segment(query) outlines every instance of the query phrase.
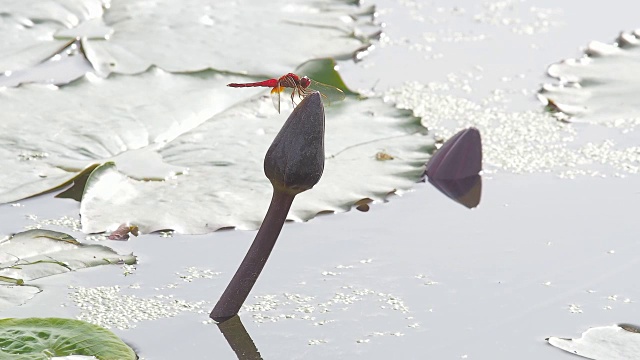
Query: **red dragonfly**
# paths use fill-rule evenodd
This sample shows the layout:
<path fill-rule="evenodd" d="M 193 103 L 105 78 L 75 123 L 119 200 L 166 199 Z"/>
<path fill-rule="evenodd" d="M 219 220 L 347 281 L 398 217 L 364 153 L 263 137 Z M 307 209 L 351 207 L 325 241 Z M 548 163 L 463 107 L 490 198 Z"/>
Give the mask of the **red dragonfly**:
<path fill-rule="evenodd" d="M 314 92 L 319 92 L 324 102 L 328 104 L 332 102 L 342 101 L 345 97 L 343 91 L 335 87 L 314 81 L 305 76 L 301 77 L 293 73 L 289 73 L 277 79 L 271 79 L 263 81 L 250 83 L 231 83 L 226 86 L 233 87 L 271 87 L 271 97 L 275 108 L 280 114 L 280 97 L 287 87 L 292 89 L 291 100 L 294 106 L 296 105 L 295 99 L 296 94 L 300 100 Z"/>

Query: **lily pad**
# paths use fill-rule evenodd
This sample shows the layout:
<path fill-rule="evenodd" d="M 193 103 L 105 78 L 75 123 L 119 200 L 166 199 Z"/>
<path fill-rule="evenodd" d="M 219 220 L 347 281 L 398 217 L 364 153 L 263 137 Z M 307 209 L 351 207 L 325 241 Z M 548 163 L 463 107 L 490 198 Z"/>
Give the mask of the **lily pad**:
<path fill-rule="evenodd" d="M 31 299 L 43 290 L 35 286 L 23 285 L 0 285 L 0 311 L 16 306 L 19 306 L 25 303 Z"/>
<path fill-rule="evenodd" d="M 0 354 L 2 358 L 8 358 L 18 360 L 45 360 L 54 357 L 59 357 L 75 355 L 92 356 L 100 360 L 134 360 L 138 358 L 133 350 L 113 333 L 107 329 L 75 319 L 53 318 L 26 318 L 24 319 L 0 319 Z"/>
<path fill-rule="evenodd" d="M 572 120 L 585 121 L 597 123 L 636 122 L 640 121 L 640 110 L 637 105 L 637 95 L 640 91 L 640 30 L 632 32 L 623 32 L 613 45 L 600 42 L 591 42 L 585 52 L 585 56 L 579 59 L 570 59 L 551 65 L 548 70 L 548 74 L 553 77 L 559 79 L 559 84 L 549 84 L 544 86 L 539 94 L 547 100 L 552 111 L 558 111 L 569 116 Z"/>
<path fill-rule="evenodd" d="M 603 360 L 636 359 L 640 353 L 640 335 L 635 327 L 630 328 L 624 325 L 611 325 L 613 326 L 595 327 L 590 329 L 583 333 L 581 338 L 577 339 L 570 339 L 551 337 L 547 340 L 553 346 L 588 359 Z"/>
<path fill-rule="evenodd" d="M 271 185 L 262 172 L 262 159 L 273 138 L 285 119 L 275 113 L 268 99 L 257 97 L 216 116 L 193 130 L 177 138 L 158 151 L 163 159 L 173 165 L 189 167 L 188 173 L 160 182 L 150 182 L 135 180 L 123 174 L 116 165 L 109 163 L 97 168 L 90 177 L 81 203 L 81 215 L 84 232 L 95 232 L 114 229 L 124 223 L 137 225 L 143 233 L 170 228 L 181 233 L 204 233 L 227 227 L 254 229 L 258 227 L 268 206 L 271 193 Z M 289 219 L 305 221 L 324 211 L 347 211 L 356 203 L 365 198 L 381 201 L 390 193 L 410 189 L 422 174 L 429 151 L 433 149 L 433 141 L 419 121 L 407 112 L 390 107 L 377 98 L 363 101 L 347 101 L 327 108 L 325 149 L 327 154 L 323 178 L 313 189 L 298 196 L 289 214 Z M 382 149 L 393 155 L 394 161 L 378 161 L 375 155 Z"/>
<path fill-rule="evenodd" d="M 120 263 L 133 264 L 136 260 L 133 255 L 119 255 L 109 248 L 101 245 L 87 245 L 79 243 L 72 237 L 64 233 L 46 230 L 29 230 L 14 235 L 0 242 L 0 281 L 6 284 L 0 285 L 0 310 L 26 302 L 41 291 L 37 287 L 29 286 L 24 286 L 25 282 L 35 279 L 67 272 L 93 266 Z"/>
<path fill-rule="evenodd" d="M 109 248 L 101 245 L 88 245 L 79 243 L 72 237 L 65 233 L 39 229 L 30 230 L 16 234 L 0 243 L 0 277 L 7 279 L 14 279 L 18 285 L 30 280 L 94 266 L 119 263 L 132 264 L 136 261 L 134 255 L 119 255 Z"/>
<path fill-rule="evenodd" d="M 267 148 L 287 116 L 276 113 L 268 97 L 257 94 L 269 92 L 261 89 L 234 89 L 223 86 L 230 82 L 246 81 L 247 77 L 228 75 L 211 71 L 189 74 L 171 74 L 155 68 L 137 76 L 113 75 L 107 79 L 88 76 L 61 88 L 39 85 L 29 85 L 0 91 L 0 103 L 7 118 L 0 126 L 0 163 L 6 170 L 0 184 L 0 202 L 11 202 L 49 190 L 78 178 L 97 165 L 114 163 L 95 170 L 88 183 L 81 206 L 83 232 L 113 231 L 122 224 L 136 225 L 143 233 L 170 228 L 183 233 L 205 233 L 224 227 L 257 228 L 265 212 L 271 192 L 270 184 L 262 172 L 262 160 Z M 323 211 L 344 211 L 363 198 L 382 200 L 391 192 L 409 189 L 419 177 L 433 144 L 419 120 L 406 111 L 396 109 L 378 99 L 358 100 L 350 98 L 327 108 L 327 160 L 325 176 L 313 192 L 301 195 L 292 209 L 291 219 L 306 220 Z M 376 155 L 382 149 L 394 156 L 394 161 L 377 161 Z M 292 104 L 285 102 L 283 112 L 288 112 Z"/>
<path fill-rule="evenodd" d="M 236 101 L 238 94 L 223 86 L 230 80 L 239 80 L 241 77 L 225 76 L 212 72 L 189 75 L 172 75 L 158 69 L 134 77 L 119 76 L 103 79 L 90 75 L 62 88 L 35 84 L 0 90 L 0 103 L 4 116 L 0 128 L 0 166 L 12 170 L 3 173 L 0 185 L 0 202 L 9 202 L 38 194 L 68 182 L 85 170 L 118 157 L 121 169 L 136 179 L 162 179 L 185 170 L 165 164 L 154 150 L 186 131 L 198 125 Z"/>
<path fill-rule="evenodd" d="M 0 5 L 4 25 L 0 28 L 5 36 L 0 41 L 0 72 L 30 67 L 51 56 L 69 39 L 80 38 L 87 57 L 97 71 L 106 74 L 113 72 L 131 74 L 142 73 L 153 65 L 172 72 L 191 72 L 210 68 L 229 72 L 259 74 L 283 75 L 308 59 L 325 57 L 349 57 L 368 40 L 364 37 L 356 37 L 358 22 L 370 23 L 371 16 L 364 14 L 357 15 L 359 6 L 336 0 L 327 0 L 314 2 L 283 0 L 256 3 L 251 6 L 241 6 L 234 2 L 195 0 L 176 2 L 157 0 L 115 0 L 111 1 L 87 0 L 38 0 L 36 7 L 32 1 L 9 2 Z"/>

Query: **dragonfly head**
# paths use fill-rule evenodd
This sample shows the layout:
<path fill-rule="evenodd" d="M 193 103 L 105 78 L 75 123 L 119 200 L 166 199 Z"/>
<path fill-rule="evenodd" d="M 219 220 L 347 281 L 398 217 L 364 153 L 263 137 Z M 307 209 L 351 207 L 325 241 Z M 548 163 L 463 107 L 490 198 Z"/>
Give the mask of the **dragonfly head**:
<path fill-rule="evenodd" d="M 306 76 L 305 76 L 300 79 L 300 83 L 301 87 L 305 88 L 309 87 L 309 86 L 311 83 L 310 79 Z"/>

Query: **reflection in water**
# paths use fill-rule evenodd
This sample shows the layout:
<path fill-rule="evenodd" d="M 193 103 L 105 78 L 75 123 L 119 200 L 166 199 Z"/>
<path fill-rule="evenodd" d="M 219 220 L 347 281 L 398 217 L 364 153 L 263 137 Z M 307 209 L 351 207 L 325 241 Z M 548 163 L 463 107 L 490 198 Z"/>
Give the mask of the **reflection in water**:
<path fill-rule="evenodd" d="M 480 203 L 482 183 L 479 173 L 482 169 L 482 150 L 480 132 L 474 128 L 469 128 L 459 132 L 446 141 L 442 146 L 432 157 L 427 164 L 425 173 L 428 177 L 429 182 L 441 192 L 453 200 L 469 208 L 474 208 Z"/>
<path fill-rule="evenodd" d="M 217 324 L 220 330 L 232 349 L 236 354 L 239 360 L 263 360 L 256 346 L 244 327 L 239 316 L 235 315 L 227 320 Z"/>
<path fill-rule="evenodd" d="M 479 205 L 481 197 L 482 185 L 482 179 L 480 175 L 472 176 L 460 179 L 433 179 L 429 178 L 428 181 L 441 192 L 451 199 L 469 208 L 473 208 Z"/>

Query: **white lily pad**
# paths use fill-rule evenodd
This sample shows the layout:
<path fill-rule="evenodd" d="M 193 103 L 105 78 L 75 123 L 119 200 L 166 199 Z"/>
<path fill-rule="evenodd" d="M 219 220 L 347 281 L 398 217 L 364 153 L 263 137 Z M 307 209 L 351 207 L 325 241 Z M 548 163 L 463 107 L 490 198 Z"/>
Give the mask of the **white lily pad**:
<path fill-rule="evenodd" d="M 120 169 L 136 179 L 162 179 L 185 169 L 165 164 L 154 150 L 203 122 L 235 101 L 238 94 L 224 87 L 227 82 L 241 78 L 206 72 L 195 75 L 171 75 L 156 68 L 138 76 L 113 76 L 106 80 L 90 75 L 62 88 L 35 84 L 0 90 L 0 106 L 3 110 L 3 120 L 0 124 L 0 164 L 3 169 L 12 169 L 1 174 L 0 191 L 0 202 L 6 203 L 44 192 L 69 181 L 85 169 L 112 159 L 119 160 Z"/>
<path fill-rule="evenodd" d="M 51 56 L 70 38 L 80 37 L 86 54 L 95 69 L 102 73 L 117 72 L 131 74 L 143 72 L 154 65 L 171 72 L 191 72 L 209 68 L 238 73 L 283 75 L 308 59 L 324 57 L 348 57 L 367 41 L 354 36 L 360 17 L 348 16 L 359 11 L 357 6 L 343 1 L 331 0 L 308 2 L 300 0 L 280 0 L 265 2 L 256 2 L 250 6 L 243 6 L 235 2 L 194 0 L 176 2 L 157 0 L 115 0 L 109 1 L 87 0 L 10 1 L 0 5 L 0 12 L 6 20 L 0 29 L 4 35 L 0 41 L 0 72 L 29 67 Z"/>
<path fill-rule="evenodd" d="M 94 266 L 110 264 L 132 264 L 136 261 L 134 255 L 119 255 L 109 248 L 101 245 L 88 245 L 79 243 L 72 237 L 64 233 L 46 230 L 29 230 L 14 235 L 0 242 L 0 276 L 6 282 L 13 282 L 18 285 L 22 285 L 26 281 Z"/>
<path fill-rule="evenodd" d="M 31 299 L 43 290 L 35 286 L 23 285 L 0 285 L 0 311 L 16 306 L 19 306 L 25 303 Z"/>
<path fill-rule="evenodd" d="M 124 175 L 111 163 L 96 169 L 90 177 L 81 204 L 82 231 L 95 232 L 114 229 L 122 223 L 136 224 L 142 232 L 170 229 L 183 233 L 204 233 L 227 227 L 254 229 L 258 227 L 268 206 L 272 191 L 270 183 L 263 174 L 262 163 L 265 152 L 285 119 L 274 112 L 268 100 L 261 97 L 242 104 L 214 117 L 193 130 L 177 138 L 158 151 L 164 160 L 174 165 L 188 167 L 188 173 L 162 182 L 149 182 L 134 180 Z M 427 130 L 420 125 L 420 121 L 405 111 L 394 109 L 377 98 L 362 101 L 352 100 L 327 108 L 325 146 L 327 157 L 323 178 L 313 189 L 297 196 L 288 219 L 307 220 L 324 211 L 346 211 L 362 199 L 384 200 L 389 193 L 410 189 L 420 177 L 433 142 L 432 138 L 423 134 Z M 383 149 L 395 158 L 390 161 L 376 160 L 376 154 Z"/>
<path fill-rule="evenodd" d="M 109 248 L 101 245 L 87 245 L 79 243 L 72 237 L 64 233 L 46 230 L 27 230 L 0 241 L 0 295 L 0 311 L 15 306 L 22 305 L 32 298 L 41 291 L 37 286 L 25 285 L 25 282 L 39 278 L 63 273 L 88 267 L 110 264 L 122 263 L 133 264 L 136 258 L 132 255 L 119 255 Z"/>
<path fill-rule="evenodd" d="M 0 126 L 0 163 L 6 170 L 0 183 L 0 202 L 10 202 L 45 191 L 75 178 L 98 164 L 113 162 L 119 170 L 97 171 L 90 181 L 81 206 L 83 230 L 87 232 L 114 230 L 122 224 L 136 225 L 144 232 L 171 228 L 182 233 L 204 233 L 223 227 L 256 228 L 262 219 L 271 193 L 270 184 L 262 172 L 262 160 L 267 148 L 284 121 L 292 104 L 285 101 L 282 116 L 276 112 L 268 98 L 259 95 L 224 112 L 232 104 L 263 90 L 234 89 L 224 86 L 230 82 L 247 81 L 246 77 L 226 75 L 211 71 L 189 74 L 171 74 L 155 68 L 137 76 L 113 75 L 107 79 L 88 76 L 61 88 L 39 85 L 31 85 L 0 90 L 0 103 L 7 118 Z M 397 110 L 377 99 L 359 101 L 349 98 L 346 102 L 333 104 L 327 111 L 326 147 L 328 158 L 324 178 L 313 192 L 301 195 L 292 208 L 291 219 L 306 220 L 323 211 L 344 211 L 363 198 L 381 200 L 392 191 L 409 189 L 419 177 L 433 140 L 421 134 L 427 131 L 408 111 Z M 394 156 L 393 161 L 378 161 L 375 154 L 383 150 Z"/>
<path fill-rule="evenodd" d="M 61 357 L 68 359 L 86 359 L 87 356 L 94 357 L 100 360 L 134 360 L 138 357 L 131 348 L 110 331 L 99 326 L 75 319 L 51 318 L 27 318 L 23 319 L 0 319 L 0 357 L 7 359 L 38 360 L 52 358 L 57 359 Z"/>
<path fill-rule="evenodd" d="M 549 344 L 563 350 L 589 359 L 598 360 L 608 360 L 637 359 L 640 353 L 640 334 L 636 331 L 629 331 L 618 325 L 595 327 L 585 331 L 580 339 L 570 339 L 551 337 L 548 340 Z"/>
<path fill-rule="evenodd" d="M 597 123 L 640 122 L 640 109 L 637 105 L 637 95 L 640 91 L 640 30 L 622 33 L 618 38 L 615 44 L 608 44 L 600 42 L 591 42 L 585 51 L 586 56 L 579 59 L 570 59 L 551 65 L 548 70 L 548 74 L 553 77 L 559 79 L 559 84 L 547 84 L 539 93 L 550 102 L 551 109 L 570 116 L 572 120 L 585 121 Z"/>

